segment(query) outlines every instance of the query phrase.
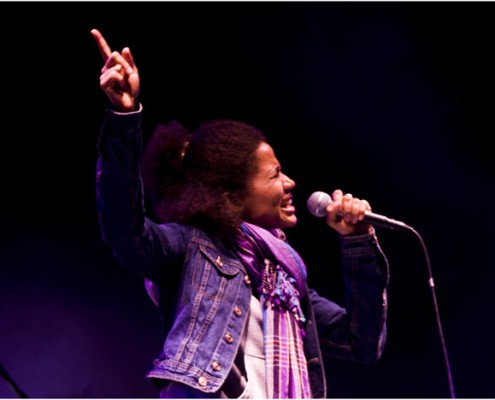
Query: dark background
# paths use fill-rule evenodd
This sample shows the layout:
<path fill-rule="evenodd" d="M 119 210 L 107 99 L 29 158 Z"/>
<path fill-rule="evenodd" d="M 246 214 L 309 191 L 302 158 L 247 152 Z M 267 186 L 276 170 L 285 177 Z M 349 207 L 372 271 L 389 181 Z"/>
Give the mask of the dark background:
<path fill-rule="evenodd" d="M 0 364 L 29 397 L 53 398 L 108 397 L 157 397 L 157 391 L 143 377 L 162 344 L 159 316 L 145 292 L 142 280 L 121 267 L 101 239 L 95 211 L 94 175 L 98 132 L 107 102 L 97 83 L 102 62 L 89 30 L 97 26 L 115 50 L 130 46 L 141 74 L 144 126 L 148 134 L 156 123 L 177 118 L 192 129 L 203 120 L 226 117 L 245 120 L 266 132 L 286 173 L 296 181 L 295 200 L 300 223 L 287 234 L 308 265 L 310 284 L 339 303 L 343 297 L 341 274 L 333 264 L 336 239 L 332 231 L 306 211 L 305 202 L 312 191 L 339 188 L 370 201 L 374 211 L 405 222 L 414 227 L 424 241 L 435 280 L 437 299 L 457 397 L 495 397 L 494 362 L 495 357 L 493 312 L 494 248 L 494 159 L 492 155 L 494 124 L 494 4 L 490 2 L 319 2 L 173 3 L 95 2 L 1 3 L 0 89 L 1 93 L 0 224 Z M 389 292 L 389 337 L 382 359 L 372 367 L 327 359 L 329 397 L 435 398 L 451 397 L 424 255 L 418 238 L 411 233 L 378 229 L 380 242 L 392 265 Z M 6 382 L 0 379 L 0 397 L 18 397 Z"/>

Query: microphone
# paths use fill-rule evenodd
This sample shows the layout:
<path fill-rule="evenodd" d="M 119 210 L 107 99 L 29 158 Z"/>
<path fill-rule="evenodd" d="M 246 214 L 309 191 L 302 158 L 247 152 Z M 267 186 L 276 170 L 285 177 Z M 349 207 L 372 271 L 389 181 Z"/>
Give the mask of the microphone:
<path fill-rule="evenodd" d="M 376 227 L 381 227 L 396 230 L 413 230 L 411 227 L 400 221 L 389 218 L 385 216 L 366 211 L 365 217 L 361 222 L 370 224 Z M 322 217 L 326 216 L 326 207 L 333 202 L 330 195 L 321 191 L 317 191 L 310 195 L 307 201 L 307 207 L 309 212 L 316 217 Z M 337 215 L 342 216 L 342 212 Z"/>

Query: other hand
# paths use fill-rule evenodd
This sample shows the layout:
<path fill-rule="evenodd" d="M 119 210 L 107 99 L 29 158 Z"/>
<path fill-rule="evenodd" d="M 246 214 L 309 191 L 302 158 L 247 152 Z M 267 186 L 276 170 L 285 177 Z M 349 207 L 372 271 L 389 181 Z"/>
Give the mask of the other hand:
<path fill-rule="evenodd" d="M 357 222 L 362 221 L 365 216 L 366 211 L 371 211 L 371 207 L 367 200 L 364 200 L 354 197 L 350 193 L 344 195 L 341 189 L 333 190 L 332 197 L 332 202 L 328 206 L 326 210 L 326 220 L 327 224 L 343 236 L 357 235 L 370 233 L 373 229 L 370 224 L 362 223 Z"/>

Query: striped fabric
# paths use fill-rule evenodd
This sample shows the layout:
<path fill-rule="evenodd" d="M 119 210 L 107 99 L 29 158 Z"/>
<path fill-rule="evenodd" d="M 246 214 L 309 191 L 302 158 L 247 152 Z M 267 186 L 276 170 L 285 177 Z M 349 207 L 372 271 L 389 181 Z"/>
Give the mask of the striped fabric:
<path fill-rule="evenodd" d="M 310 398 L 311 394 L 306 361 L 303 348 L 303 340 L 305 318 L 300 306 L 299 299 L 305 292 L 306 268 L 302 260 L 295 250 L 277 236 L 275 231 L 268 231 L 251 224 L 243 223 L 241 227 L 242 234 L 238 241 L 239 255 L 259 295 L 262 306 L 267 390 L 269 398 Z"/>

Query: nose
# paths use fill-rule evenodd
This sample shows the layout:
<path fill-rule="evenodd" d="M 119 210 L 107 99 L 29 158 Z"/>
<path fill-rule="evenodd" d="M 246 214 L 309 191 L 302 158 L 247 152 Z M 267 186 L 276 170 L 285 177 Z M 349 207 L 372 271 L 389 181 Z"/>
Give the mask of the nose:
<path fill-rule="evenodd" d="M 291 179 L 291 178 L 284 174 L 284 190 L 287 191 L 287 192 L 292 190 L 295 186 L 296 185 L 294 180 Z"/>

